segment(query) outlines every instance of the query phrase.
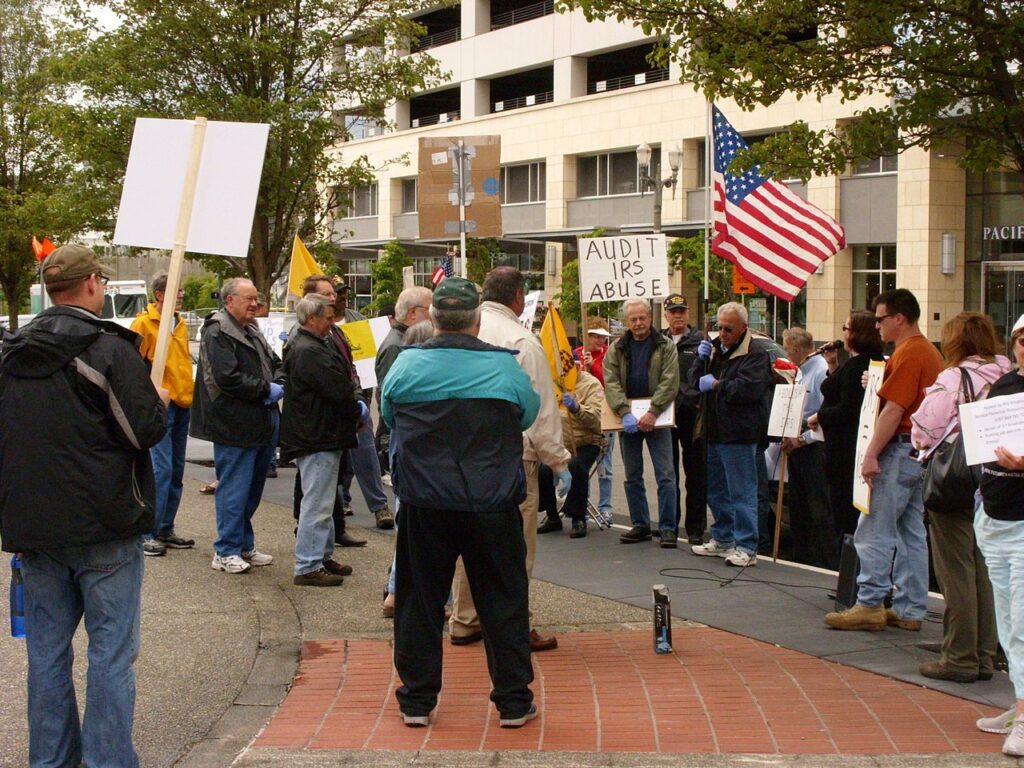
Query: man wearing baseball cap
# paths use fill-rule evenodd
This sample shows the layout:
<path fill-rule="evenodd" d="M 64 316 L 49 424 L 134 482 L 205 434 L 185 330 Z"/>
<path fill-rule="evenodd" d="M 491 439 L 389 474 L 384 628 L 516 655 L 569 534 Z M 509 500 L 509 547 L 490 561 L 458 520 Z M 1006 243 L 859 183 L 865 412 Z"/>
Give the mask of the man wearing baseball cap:
<path fill-rule="evenodd" d="M 500 728 L 520 728 L 538 714 L 529 685 L 533 679 L 529 633 L 528 582 L 523 524 L 519 506 L 527 495 L 522 470 L 524 443 L 521 435 L 536 419 L 541 400 L 526 372 L 516 362 L 517 352 L 479 341 L 480 311 L 479 293 L 470 281 L 452 276 L 442 281 L 434 292 L 429 312 L 438 335 L 399 354 L 383 384 L 380 413 L 392 433 L 394 489 L 402 501 L 396 547 L 395 666 L 402 683 L 395 693 L 406 726 L 428 726 L 442 686 L 444 606 L 460 555 L 474 596 L 483 634 Z"/>
<path fill-rule="evenodd" d="M 676 424 L 671 430 L 672 436 L 673 467 L 676 481 L 676 508 L 677 524 L 684 526 L 689 544 L 701 544 L 706 527 L 707 514 L 706 501 L 706 471 L 703 440 L 694 439 L 694 429 L 701 393 L 689 387 L 685 376 L 681 376 L 679 392 L 675 402 Z M 663 309 L 668 327 L 661 332 L 675 343 L 679 359 L 680 371 L 688 371 L 697 357 L 697 349 L 703 338 L 703 333 L 689 324 L 689 310 L 686 298 L 676 292 L 664 299 Z M 680 459 L 685 477 L 685 522 L 683 518 L 680 497 Z"/>

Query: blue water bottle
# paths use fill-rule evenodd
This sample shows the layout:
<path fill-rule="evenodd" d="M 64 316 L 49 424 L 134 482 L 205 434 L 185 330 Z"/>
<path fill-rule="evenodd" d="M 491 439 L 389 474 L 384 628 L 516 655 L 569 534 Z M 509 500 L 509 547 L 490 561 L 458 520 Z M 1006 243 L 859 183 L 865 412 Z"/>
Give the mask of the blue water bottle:
<path fill-rule="evenodd" d="M 10 606 L 11 628 L 11 635 L 15 638 L 25 638 L 24 589 L 21 558 L 14 554 L 11 561 Z"/>

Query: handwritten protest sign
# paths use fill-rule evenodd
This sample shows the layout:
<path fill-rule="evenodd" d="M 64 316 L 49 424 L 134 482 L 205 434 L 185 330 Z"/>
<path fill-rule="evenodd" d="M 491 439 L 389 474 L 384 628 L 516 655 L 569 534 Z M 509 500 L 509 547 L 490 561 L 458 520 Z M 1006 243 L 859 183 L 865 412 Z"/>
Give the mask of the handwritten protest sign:
<path fill-rule="evenodd" d="M 961 429 L 964 440 L 965 455 L 968 465 L 976 465 L 996 460 L 994 448 L 1003 447 L 1015 454 L 1024 454 L 1024 393 L 1020 393 L 959 405 Z"/>
<path fill-rule="evenodd" d="M 879 409 L 878 391 L 881 387 L 885 365 L 883 361 L 872 361 L 867 372 L 868 378 L 860 413 L 860 419 L 858 428 L 854 469 L 853 506 L 865 514 L 870 514 L 870 488 L 861 476 L 861 467 L 868 446 L 874 434 L 875 424 Z"/>
<path fill-rule="evenodd" d="M 780 384 L 775 387 L 768 425 L 768 436 L 796 438 L 801 434 L 802 420 L 804 405 L 807 394 L 806 386 L 799 384 L 788 385 Z"/>
<path fill-rule="evenodd" d="M 532 291 L 526 294 L 524 308 L 518 319 L 527 331 L 532 329 L 538 305 L 541 299 L 542 291 Z"/>
<path fill-rule="evenodd" d="M 669 274 L 666 251 L 666 242 L 664 234 L 646 234 L 596 238 L 582 238 L 578 239 L 580 287 L 580 299 L 582 303 L 609 301 L 621 301 L 632 298 L 651 299 L 663 297 L 670 292 L 668 278 Z"/>
<path fill-rule="evenodd" d="M 257 318 L 257 323 L 261 332 L 269 345 L 279 357 L 283 357 L 283 351 L 284 343 L 280 337 L 282 332 L 285 330 L 283 317 L 265 317 L 263 318 Z"/>

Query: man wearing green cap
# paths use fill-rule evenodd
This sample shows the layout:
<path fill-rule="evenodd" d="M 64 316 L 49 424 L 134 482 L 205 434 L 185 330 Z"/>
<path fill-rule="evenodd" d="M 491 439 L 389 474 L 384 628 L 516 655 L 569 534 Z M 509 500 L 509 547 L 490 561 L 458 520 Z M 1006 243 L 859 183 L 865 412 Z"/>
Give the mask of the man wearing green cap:
<path fill-rule="evenodd" d="M 529 684 L 533 679 L 529 640 L 528 585 L 525 544 L 519 506 L 526 494 L 522 473 L 523 432 L 535 421 L 541 400 L 527 375 L 514 360 L 516 353 L 478 340 L 480 324 L 479 294 L 472 282 L 451 276 L 440 283 L 433 296 L 429 313 L 438 335 L 398 356 L 381 387 L 381 414 L 391 433 L 393 487 L 401 503 L 396 550 L 395 667 L 403 684 L 395 692 L 406 726 L 428 726 L 440 692 L 442 679 L 442 639 L 445 604 L 460 555 L 477 602 L 500 727 L 518 729 L 537 714 Z"/>

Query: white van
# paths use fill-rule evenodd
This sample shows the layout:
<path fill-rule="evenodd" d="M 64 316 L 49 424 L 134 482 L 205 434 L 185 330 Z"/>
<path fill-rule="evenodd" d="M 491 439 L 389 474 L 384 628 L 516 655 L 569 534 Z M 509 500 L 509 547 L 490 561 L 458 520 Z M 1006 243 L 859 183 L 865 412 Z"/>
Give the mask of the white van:
<path fill-rule="evenodd" d="M 125 327 L 130 327 L 137 314 L 145 310 L 148 303 L 146 283 L 142 280 L 126 280 L 118 281 L 112 280 L 106 285 L 104 306 L 100 316 L 104 319 L 111 320 Z M 40 285 L 36 283 L 30 287 L 31 306 L 34 313 L 38 313 L 42 308 Z M 18 319 L 19 328 L 24 326 L 34 318 L 35 314 L 19 314 Z M 0 319 L 0 327 L 9 328 L 8 317 L 3 315 Z"/>

